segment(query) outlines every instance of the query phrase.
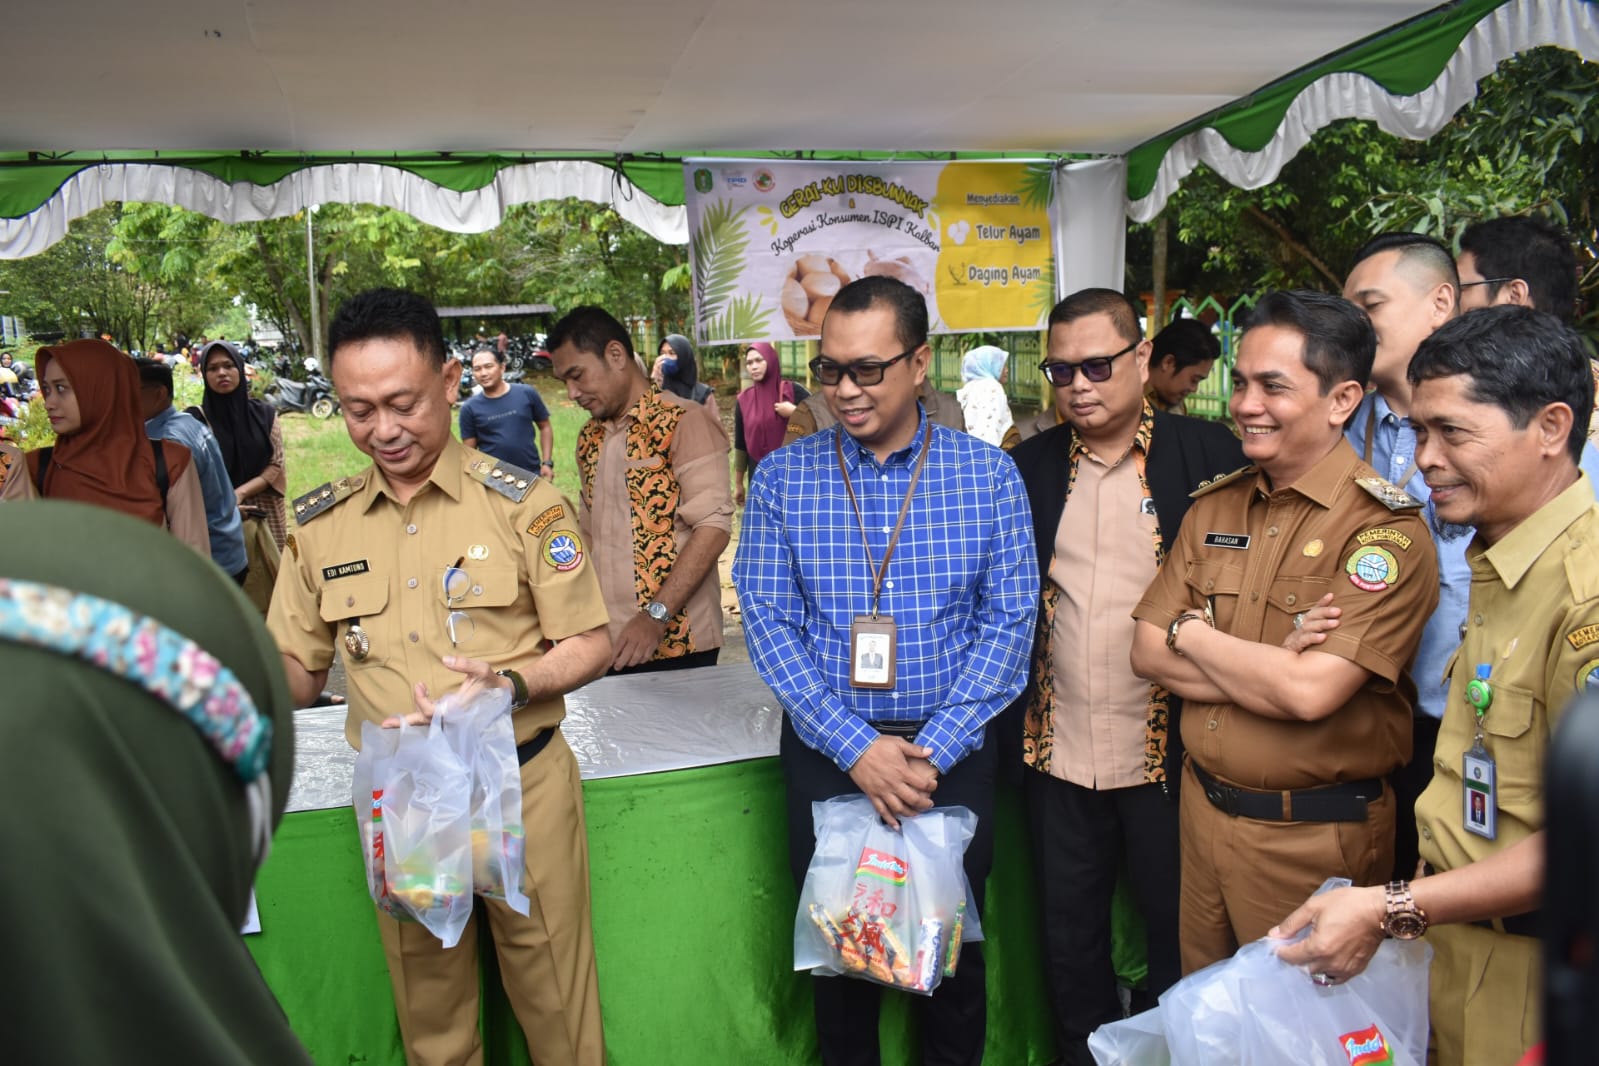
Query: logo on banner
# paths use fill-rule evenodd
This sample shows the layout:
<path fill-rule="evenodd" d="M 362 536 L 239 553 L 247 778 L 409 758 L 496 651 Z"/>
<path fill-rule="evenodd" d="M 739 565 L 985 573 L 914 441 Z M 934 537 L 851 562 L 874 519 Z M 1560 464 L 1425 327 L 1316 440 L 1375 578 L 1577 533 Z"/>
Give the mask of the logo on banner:
<path fill-rule="evenodd" d="M 693 177 L 694 188 L 701 194 L 707 194 L 711 192 L 714 186 L 714 180 L 710 170 L 703 168 L 695 169 Z"/>

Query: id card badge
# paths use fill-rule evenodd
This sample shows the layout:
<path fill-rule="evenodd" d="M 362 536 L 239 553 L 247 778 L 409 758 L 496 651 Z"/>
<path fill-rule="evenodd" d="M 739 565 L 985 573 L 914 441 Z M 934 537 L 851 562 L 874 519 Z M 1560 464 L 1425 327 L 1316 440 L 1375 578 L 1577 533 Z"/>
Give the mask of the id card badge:
<path fill-rule="evenodd" d="M 1489 840 L 1496 840 L 1496 768 L 1494 759 L 1479 743 L 1463 755 L 1463 827 L 1469 832 Z"/>
<path fill-rule="evenodd" d="M 854 688 L 893 689 L 895 685 L 895 663 L 897 651 L 897 631 L 893 618 L 882 615 L 857 615 L 853 620 L 850 635 L 850 683 Z"/>

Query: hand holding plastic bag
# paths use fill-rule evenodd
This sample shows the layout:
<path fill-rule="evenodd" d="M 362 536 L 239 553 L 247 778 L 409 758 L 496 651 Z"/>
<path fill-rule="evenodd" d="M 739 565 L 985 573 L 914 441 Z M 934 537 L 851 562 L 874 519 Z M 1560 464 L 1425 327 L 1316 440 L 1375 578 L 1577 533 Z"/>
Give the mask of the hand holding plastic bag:
<path fill-rule="evenodd" d="M 1170 988 L 1153 1010 L 1100 1028 L 1090 1037 L 1089 1047 L 1100 1066 L 1274 1066 L 1344 1066 L 1385 1063 L 1395 1066 L 1423 1066 L 1428 1034 L 1428 975 L 1432 949 L 1422 941 L 1385 940 L 1364 972 L 1334 986 L 1317 986 L 1303 970 L 1279 959 L 1275 949 L 1287 942 L 1262 939 L 1242 947 L 1234 956 L 1190 975 Z"/>
<path fill-rule="evenodd" d="M 473 891 L 480 896 L 505 900 L 512 909 L 527 916 L 531 905 L 525 891 L 524 839 L 520 769 L 510 712 L 510 693 L 502 688 L 491 688 L 462 699 L 455 692 L 439 700 L 434 717 L 443 719 L 444 735 L 471 775 L 470 828 Z"/>
<path fill-rule="evenodd" d="M 938 808 L 904 819 L 898 832 L 883 824 L 867 797 L 856 794 L 813 804 L 817 844 L 802 890 L 795 926 L 795 970 L 853 976 L 928 995 L 943 977 L 956 972 L 960 943 L 983 938 L 961 861 L 976 827 L 976 816 L 964 807 Z"/>

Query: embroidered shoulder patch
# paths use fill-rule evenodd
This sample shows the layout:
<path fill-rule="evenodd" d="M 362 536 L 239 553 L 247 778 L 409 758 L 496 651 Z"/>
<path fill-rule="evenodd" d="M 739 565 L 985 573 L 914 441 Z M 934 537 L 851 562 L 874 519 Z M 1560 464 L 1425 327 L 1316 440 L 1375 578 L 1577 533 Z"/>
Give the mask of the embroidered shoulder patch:
<path fill-rule="evenodd" d="M 564 507 L 560 505 L 555 505 L 548 508 L 535 517 L 526 530 L 527 535 L 534 537 L 539 537 L 556 521 L 564 516 Z"/>
<path fill-rule="evenodd" d="M 1394 555 L 1385 548 L 1368 546 L 1356 549 L 1346 560 L 1345 569 L 1353 585 L 1366 591 L 1375 592 L 1385 590 L 1398 578 L 1399 565 Z"/>

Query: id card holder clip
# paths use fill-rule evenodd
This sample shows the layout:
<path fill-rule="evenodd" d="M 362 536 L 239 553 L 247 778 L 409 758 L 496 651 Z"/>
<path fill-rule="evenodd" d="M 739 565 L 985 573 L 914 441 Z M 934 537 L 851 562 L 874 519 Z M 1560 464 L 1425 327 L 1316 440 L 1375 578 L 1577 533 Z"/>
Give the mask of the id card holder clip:
<path fill-rule="evenodd" d="M 1496 822 L 1497 802 L 1495 761 L 1483 745 L 1480 733 L 1475 744 L 1463 755 L 1463 826 L 1466 831 L 1489 840 L 1496 840 Z"/>
<path fill-rule="evenodd" d="M 850 632 L 850 685 L 857 688 L 892 690 L 896 680 L 897 630 L 893 618 L 885 615 L 870 614 L 854 616 Z"/>

